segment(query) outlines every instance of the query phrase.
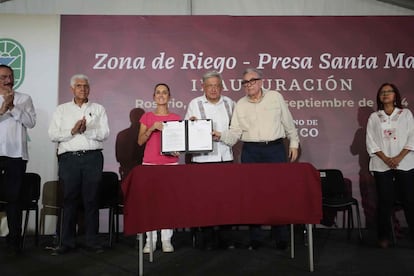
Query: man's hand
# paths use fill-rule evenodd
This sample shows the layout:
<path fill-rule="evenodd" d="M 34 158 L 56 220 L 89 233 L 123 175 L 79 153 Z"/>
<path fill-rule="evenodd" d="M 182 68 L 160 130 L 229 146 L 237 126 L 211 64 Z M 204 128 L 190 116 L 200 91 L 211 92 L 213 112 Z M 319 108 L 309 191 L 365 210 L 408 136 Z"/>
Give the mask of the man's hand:
<path fill-rule="evenodd" d="M 296 148 L 289 148 L 289 161 L 292 162 L 296 161 L 298 157 L 298 149 Z"/>
<path fill-rule="evenodd" d="M 86 128 L 86 120 L 84 116 L 82 119 L 77 121 L 75 125 L 72 129 L 71 134 L 74 135 L 78 133 L 81 134 L 85 132 Z"/>
<path fill-rule="evenodd" d="M 0 89 L 2 89 L 1 93 L 3 97 L 4 100 L 1 107 L 0 108 L 0 114 L 3 114 L 9 110 L 12 110 L 14 107 L 13 100 L 14 102 L 14 93 L 12 89 L 8 87 L 3 87 Z"/>
<path fill-rule="evenodd" d="M 221 132 L 215 131 L 213 129 L 212 134 L 214 142 L 215 141 L 220 141 L 221 136 Z"/>
<path fill-rule="evenodd" d="M 0 115 L 2 115 L 7 112 L 8 108 L 6 104 L 4 103 L 6 102 L 3 102 L 1 107 L 0 108 Z"/>

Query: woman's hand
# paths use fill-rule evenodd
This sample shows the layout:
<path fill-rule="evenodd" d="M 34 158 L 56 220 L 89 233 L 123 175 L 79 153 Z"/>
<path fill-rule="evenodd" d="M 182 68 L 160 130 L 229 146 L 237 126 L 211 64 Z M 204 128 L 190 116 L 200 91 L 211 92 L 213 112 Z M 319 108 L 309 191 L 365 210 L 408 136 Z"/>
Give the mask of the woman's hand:
<path fill-rule="evenodd" d="M 150 127 L 151 132 L 155 130 L 157 130 L 162 131 L 163 127 L 163 123 L 159 121 L 157 122 L 155 122 L 151 128 Z"/>

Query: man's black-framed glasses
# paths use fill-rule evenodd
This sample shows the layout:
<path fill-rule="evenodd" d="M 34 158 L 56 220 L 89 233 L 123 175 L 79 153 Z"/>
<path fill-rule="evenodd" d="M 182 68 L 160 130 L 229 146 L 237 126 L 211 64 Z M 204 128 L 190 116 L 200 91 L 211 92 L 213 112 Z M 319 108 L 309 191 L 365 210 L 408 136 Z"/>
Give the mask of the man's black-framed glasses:
<path fill-rule="evenodd" d="M 262 79 L 260 78 L 253 78 L 249 80 L 243 80 L 241 83 L 243 87 L 248 87 L 255 84 L 256 82 L 257 81 Z"/>

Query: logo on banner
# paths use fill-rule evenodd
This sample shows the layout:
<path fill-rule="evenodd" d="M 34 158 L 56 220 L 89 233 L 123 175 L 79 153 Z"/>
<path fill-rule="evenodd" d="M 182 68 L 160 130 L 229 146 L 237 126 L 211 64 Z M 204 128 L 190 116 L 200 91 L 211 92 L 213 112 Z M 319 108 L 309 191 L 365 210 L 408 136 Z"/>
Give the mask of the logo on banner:
<path fill-rule="evenodd" d="M 25 65 L 25 52 L 23 46 L 15 40 L 6 38 L 0 38 L 0 64 L 8 65 L 13 69 L 14 73 L 14 79 L 15 83 L 14 88 L 16 89 L 22 84 L 24 79 Z"/>

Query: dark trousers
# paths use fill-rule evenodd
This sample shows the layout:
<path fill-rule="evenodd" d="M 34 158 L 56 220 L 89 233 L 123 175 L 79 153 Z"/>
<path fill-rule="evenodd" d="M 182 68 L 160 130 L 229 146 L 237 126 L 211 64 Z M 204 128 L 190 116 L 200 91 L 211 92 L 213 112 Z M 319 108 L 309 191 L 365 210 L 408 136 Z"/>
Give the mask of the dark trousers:
<path fill-rule="evenodd" d="M 235 246 L 236 242 L 235 237 L 233 230 L 234 225 L 221 225 L 219 226 L 212 226 L 206 227 L 192 228 L 193 234 L 196 238 L 196 242 L 195 246 L 201 249 L 211 249 L 226 248 L 229 246 Z"/>
<path fill-rule="evenodd" d="M 15 158 L 0 156 L 0 173 L 1 171 L 0 189 L 1 199 L 7 202 L 5 209 L 7 217 L 9 232 L 7 240 L 10 245 L 14 247 L 20 247 L 22 227 L 22 191 L 24 174 L 26 170 L 27 161 L 20 158 Z"/>
<path fill-rule="evenodd" d="M 241 156 L 241 163 L 282 163 L 287 162 L 287 158 L 286 151 L 284 144 L 282 140 L 278 143 L 265 144 L 263 143 L 244 143 L 243 146 Z M 277 242 L 282 241 L 287 241 L 289 236 L 288 229 L 287 225 L 281 225 L 277 226 L 273 226 L 272 231 L 274 234 Z M 258 241 L 262 240 L 262 234 L 260 225 L 250 225 L 250 241 Z M 277 186 L 277 177 L 275 174 L 275 179 L 269 179 L 269 181 L 273 181 Z"/>
<path fill-rule="evenodd" d="M 97 236 L 99 229 L 99 201 L 98 196 L 99 186 L 102 177 L 103 161 L 103 154 L 99 151 L 92 151 L 84 154 L 64 153 L 59 156 L 59 176 L 63 184 L 64 203 L 63 204 L 64 209 L 63 222 L 62 245 L 71 247 L 75 247 L 75 242 L 77 218 L 80 202 L 83 203 L 84 214 L 85 224 L 84 222 L 86 243 L 87 246 L 94 246 L 97 242 Z"/>
<path fill-rule="evenodd" d="M 379 239 L 390 239 L 391 227 L 391 217 L 395 201 L 400 200 L 403 206 L 406 219 L 409 229 L 411 237 L 414 239 L 414 169 L 409 171 L 395 170 L 390 170 L 383 172 L 374 172 L 378 196 L 378 235 Z"/>

